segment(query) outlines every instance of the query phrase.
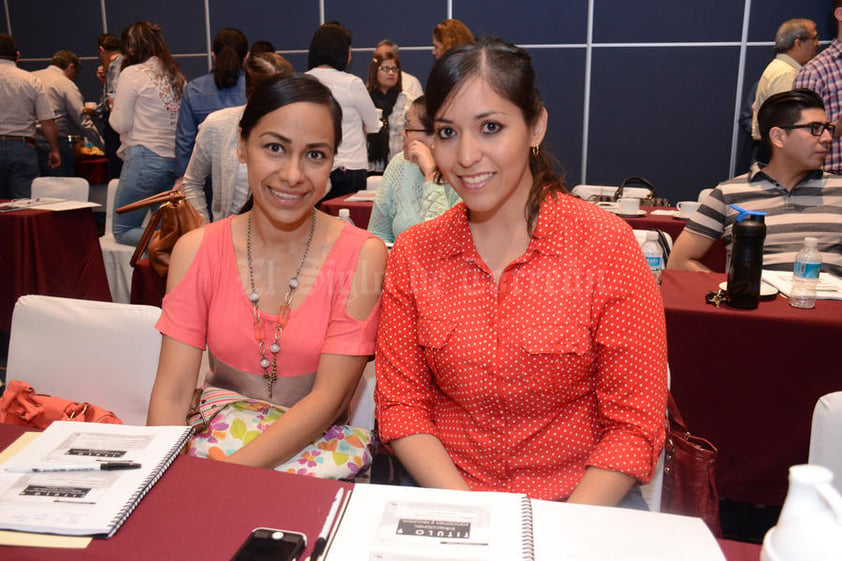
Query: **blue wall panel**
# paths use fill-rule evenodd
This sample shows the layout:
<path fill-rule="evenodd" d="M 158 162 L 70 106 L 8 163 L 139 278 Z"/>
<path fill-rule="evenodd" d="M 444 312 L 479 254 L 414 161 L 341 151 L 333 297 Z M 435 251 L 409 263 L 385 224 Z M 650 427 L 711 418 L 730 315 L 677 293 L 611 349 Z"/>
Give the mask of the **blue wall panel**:
<path fill-rule="evenodd" d="M 270 2 L 251 0 L 233 2 L 229 0 L 209 0 L 210 23 L 211 37 L 222 27 L 236 27 L 245 33 L 250 44 L 259 39 L 268 40 L 279 50 L 306 48 L 314 31 L 319 25 L 319 11 L 317 2 L 278 1 Z"/>
<path fill-rule="evenodd" d="M 56 51 L 63 49 L 71 49 L 80 56 L 97 54 L 96 38 L 102 31 L 102 21 L 99 0 L 80 0 L 72 2 L 66 2 L 62 0 L 42 0 L 38 2 L 32 2 L 25 0 L 11 0 L 9 4 L 9 13 L 12 24 L 12 30 L 22 57 L 31 58 L 51 58 Z"/>
<path fill-rule="evenodd" d="M 668 194 L 672 201 L 694 199 L 701 188 L 709 187 L 728 177 L 739 48 L 670 48 L 600 49 L 594 51 L 588 179 L 590 183 L 616 185 L 626 176 L 643 176 L 651 180 L 659 191 Z"/>
<path fill-rule="evenodd" d="M 562 2 L 549 2 L 545 0 L 522 0 L 515 2 L 504 0 L 460 0 L 456 7 L 454 16 L 469 25 L 475 35 L 495 35 L 517 44 L 580 44 L 586 42 L 587 20 L 587 0 L 566 0 Z"/>

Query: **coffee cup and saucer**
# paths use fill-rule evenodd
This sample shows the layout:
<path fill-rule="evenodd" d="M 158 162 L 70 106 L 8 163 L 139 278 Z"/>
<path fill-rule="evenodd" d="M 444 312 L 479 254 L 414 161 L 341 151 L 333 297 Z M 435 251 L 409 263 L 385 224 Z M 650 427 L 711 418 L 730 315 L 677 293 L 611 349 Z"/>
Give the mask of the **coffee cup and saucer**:
<path fill-rule="evenodd" d="M 632 197 L 621 197 L 616 204 L 616 208 L 612 211 L 620 216 L 627 217 L 638 217 L 646 215 L 646 211 L 641 209 L 640 208 L 640 199 Z"/>
<path fill-rule="evenodd" d="M 701 207 L 701 203 L 694 201 L 682 201 L 677 203 L 676 208 L 678 209 L 673 217 L 682 220 L 689 220 L 696 212 Z"/>

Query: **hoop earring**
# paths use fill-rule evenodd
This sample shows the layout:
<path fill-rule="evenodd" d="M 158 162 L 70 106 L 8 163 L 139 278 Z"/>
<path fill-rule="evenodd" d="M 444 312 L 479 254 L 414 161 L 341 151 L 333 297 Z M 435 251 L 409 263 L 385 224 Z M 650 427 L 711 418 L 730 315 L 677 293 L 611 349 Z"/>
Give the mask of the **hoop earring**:
<path fill-rule="evenodd" d="M 531 152 L 533 156 L 538 156 L 540 149 L 538 145 L 531 147 Z"/>

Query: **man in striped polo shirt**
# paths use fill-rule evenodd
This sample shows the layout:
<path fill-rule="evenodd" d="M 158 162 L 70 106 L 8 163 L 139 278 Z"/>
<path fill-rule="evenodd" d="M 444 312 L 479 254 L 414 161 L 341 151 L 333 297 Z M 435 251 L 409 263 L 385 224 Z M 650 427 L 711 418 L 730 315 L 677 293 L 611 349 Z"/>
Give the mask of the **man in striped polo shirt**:
<path fill-rule="evenodd" d="M 730 259 L 733 224 L 738 213 L 727 205 L 735 204 L 747 209 L 766 212 L 767 233 L 764 245 L 763 268 L 774 270 L 792 270 L 794 259 L 806 235 L 818 238 L 823 263 L 822 270 L 842 277 L 842 177 L 822 172 L 822 165 L 830 147 L 835 126 L 828 122 L 821 97 L 811 90 L 798 89 L 770 96 L 763 104 L 758 113 L 761 141 L 772 154 L 768 165 L 755 163 L 749 173 L 721 183 L 709 194 L 676 241 L 668 263 L 669 269 L 703 271 L 709 270 L 699 261 L 718 238 L 723 236 Z"/>

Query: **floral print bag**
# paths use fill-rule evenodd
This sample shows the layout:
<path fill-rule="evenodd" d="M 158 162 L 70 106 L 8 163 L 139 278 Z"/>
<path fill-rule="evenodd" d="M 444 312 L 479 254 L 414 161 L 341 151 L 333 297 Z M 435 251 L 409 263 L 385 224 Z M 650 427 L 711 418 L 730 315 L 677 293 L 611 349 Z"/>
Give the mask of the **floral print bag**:
<path fill-rule="evenodd" d="M 197 394 L 188 416 L 187 423 L 194 427 L 194 433 L 187 447 L 187 453 L 191 456 L 218 459 L 229 455 L 250 442 L 285 413 L 286 408 L 242 395 L 234 391 L 208 386 L 197 390 Z M 372 435 L 369 429 L 337 424 L 330 427 L 321 438 L 310 444 L 290 459 L 273 468 L 277 471 L 331 479 L 351 480 L 368 468 L 372 459 Z"/>

